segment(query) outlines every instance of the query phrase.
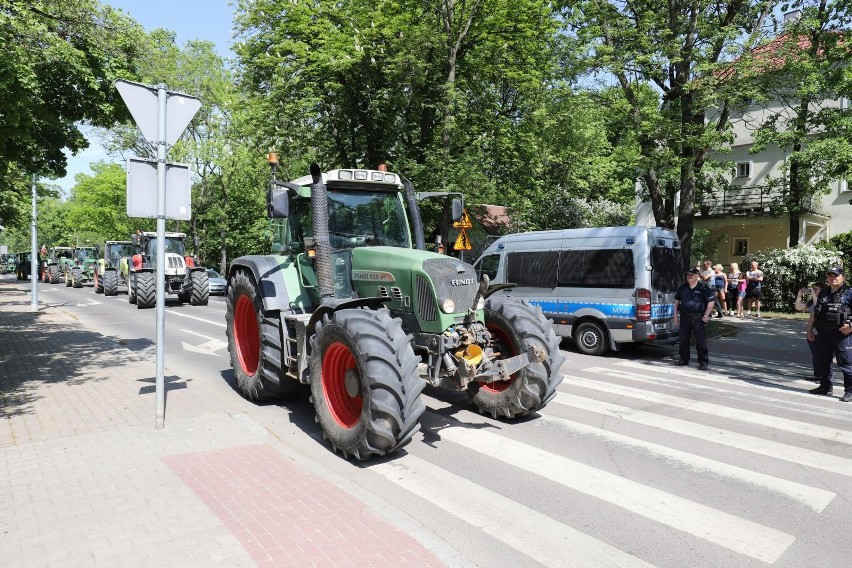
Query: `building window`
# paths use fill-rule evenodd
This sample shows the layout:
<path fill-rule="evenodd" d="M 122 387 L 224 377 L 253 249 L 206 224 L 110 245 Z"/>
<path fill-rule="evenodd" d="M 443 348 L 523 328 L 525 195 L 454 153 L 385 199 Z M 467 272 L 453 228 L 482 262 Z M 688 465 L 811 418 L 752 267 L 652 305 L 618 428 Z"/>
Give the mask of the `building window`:
<path fill-rule="evenodd" d="M 751 162 L 738 162 L 736 165 L 736 178 L 749 178 L 751 173 Z"/>
<path fill-rule="evenodd" d="M 746 256 L 748 253 L 748 238 L 733 238 L 733 256 Z"/>
<path fill-rule="evenodd" d="M 849 180 L 842 179 L 844 180 L 839 180 L 838 184 L 839 186 L 839 191 L 842 193 L 852 191 L 852 187 L 850 187 Z"/>

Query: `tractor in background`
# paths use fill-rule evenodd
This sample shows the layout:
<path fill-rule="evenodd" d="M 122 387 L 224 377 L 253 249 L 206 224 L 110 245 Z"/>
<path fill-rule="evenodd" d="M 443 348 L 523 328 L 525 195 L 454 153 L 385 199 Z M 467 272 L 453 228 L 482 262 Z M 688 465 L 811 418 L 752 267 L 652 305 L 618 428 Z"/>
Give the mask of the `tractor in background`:
<path fill-rule="evenodd" d="M 195 305 L 207 305 L 209 301 L 209 281 L 205 267 L 196 266 L 192 257 L 185 254 L 185 233 L 166 232 L 164 240 L 165 266 L 165 292 L 177 296 L 180 302 Z M 131 243 L 134 253 L 127 264 L 122 266 L 124 278 L 127 283 L 129 302 L 141 309 L 153 308 L 156 304 L 156 274 L 157 234 L 153 232 L 141 232 L 132 236 Z"/>
<path fill-rule="evenodd" d="M 43 282 L 54 284 L 59 283 L 64 277 L 67 285 L 68 279 L 65 277 L 69 267 L 73 265 L 73 247 L 52 247 L 48 252 L 47 257 L 42 260 L 41 265 L 41 278 Z"/>
<path fill-rule="evenodd" d="M 64 275 L 66 287 L 80 288 L 85 283 L 93 281 L 93 276 L 94 266 L 96 262 L 96 251 L 95 247 L 78 247 L 73 248 L 71 261 L 65 265 Z"/>
<path fill-rule="evenodd" d="M 126 277 L 128 270 L 129 260 L 134 251 L 132 241 L 118 241 L 108 240 L 104 244 L 96 246 L 96 255 L 97 259 L 92 268 L 92 277 L 96 293 L 102 293 L 106 296 L 114 296 L 118 294 L 119 286 L 127 286 Z"/>
<path fill-rule="evenodd" d="M 294 392 L 302 384 L 309 385 L 316 418 L 333 450 L 358 460 L 389 454 L 405 446 L 420 428 L 419 419 L 426 407 L 419 396 L 426 384 L 468 392 L 470 402 L 483 414 L 512 420 L 538 411 L 555 396 L 564 359 L 551 324 L 538 308 L 521 299 L 495 296 L 486 276 L 479 281 L 471 264 L 426 250 L 416 195 L 410 181 L 386 170 L 342 169 L 325 172 L 313 164 L 309 175 L 286 183 L 276 179 L 277 157 L 270 155 L 272 174 L 266 200 L 273 231 L 272 255 L 243 256 L 232 261 L 228 275 L 226 320 L 229 355 L 239 389 L 249 400 L 270 400 Z M 453 219 L 462 217 L 461 201 L 453 201 Z"/>

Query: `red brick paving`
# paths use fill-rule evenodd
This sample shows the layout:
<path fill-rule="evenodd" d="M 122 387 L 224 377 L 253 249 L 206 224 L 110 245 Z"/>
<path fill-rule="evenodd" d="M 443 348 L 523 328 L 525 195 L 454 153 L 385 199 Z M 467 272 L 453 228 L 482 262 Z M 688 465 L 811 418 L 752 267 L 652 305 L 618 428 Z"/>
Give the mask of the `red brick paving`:
<path fill-rule="evenodd" d="M 414 566 L 421 567 L 436 567 L 444 565 L 416 540 L 371 512 L 364 504 L 332 484 L 304 470 L 267 445 L 250 445 L 202 452 L 169 456 L 162 459 L 208 507 L 238 539 L 260 568 L 313 566 L 325 568 Z"/>

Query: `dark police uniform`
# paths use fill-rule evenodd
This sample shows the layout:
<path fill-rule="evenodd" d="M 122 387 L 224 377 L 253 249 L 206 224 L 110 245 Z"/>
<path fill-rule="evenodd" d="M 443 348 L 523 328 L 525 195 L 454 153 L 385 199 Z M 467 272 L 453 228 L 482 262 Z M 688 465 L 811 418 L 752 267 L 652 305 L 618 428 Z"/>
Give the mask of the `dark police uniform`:
<path fill-rule="evenodd" d="M 835 292 L 831 292 L 830 287 L 823 288 L 818 296 L 814 310 L 814 326 L 818 329 L 814 350 L 813 364 L 821 383 L 816 394 L 830 394 L 833 386 L 831 380 L 831 361 L 834 356 L 844 378 L 844 389 L 846 394 L 852 393 L 852 334 L 845 335 L 839 330 L 852 314 L 852 290 L 844 284 Z"/>
<path fill-rule="evenodd" d="M 712 289 L 703 282 L 699 281 L 692 289 L 687 282 L 682 284 L 675 293 L 674 299 L 679 301 L 679 317 L 680 321 L 679 334 L 679 355 L 681 364 L 688 363 L 690 356 L 690 337 L 694 334 L 699 364 L 709 364 L 709 356 L 706 341 L 706 323 L 701 319 L 706 311 L 708 303 L 713 303 L 716 298 L 715 288 Z"/>

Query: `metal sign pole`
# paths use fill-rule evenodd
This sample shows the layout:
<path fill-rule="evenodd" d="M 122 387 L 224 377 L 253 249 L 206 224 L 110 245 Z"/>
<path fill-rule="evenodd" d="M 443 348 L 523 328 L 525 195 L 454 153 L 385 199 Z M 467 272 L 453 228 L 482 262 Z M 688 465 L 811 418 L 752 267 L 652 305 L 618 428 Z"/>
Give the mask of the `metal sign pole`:
<path fill-rule="evenodd" d="M 38 278 L 38 263 L 39 265 L 37 242 L 37 196 L 36 173 L 32 174 L 32 208 L 31 231 L 31 273 L 30 277 L 31 285 L 31 311 L 35 312 L 38 311 L 38 290 L 37 286 Z"/>
<path fill-rule="evenodd" d="M 167 94 L 164 84 L 159 84 L 158 89 L 158 120 L 159 124 L 157 143 L 157 206 L 156 275 L 156 429 L 164 428 L 165 399 L 164 376 L 164 339 L 165 317 L 165 253 L 164 253 L 166 206 L 165 184 L 166 180 L 166 128 Z"/>

